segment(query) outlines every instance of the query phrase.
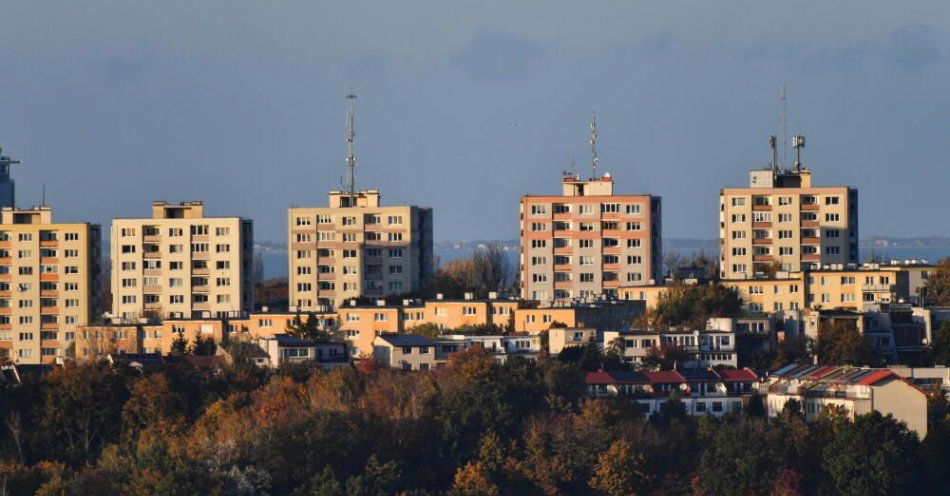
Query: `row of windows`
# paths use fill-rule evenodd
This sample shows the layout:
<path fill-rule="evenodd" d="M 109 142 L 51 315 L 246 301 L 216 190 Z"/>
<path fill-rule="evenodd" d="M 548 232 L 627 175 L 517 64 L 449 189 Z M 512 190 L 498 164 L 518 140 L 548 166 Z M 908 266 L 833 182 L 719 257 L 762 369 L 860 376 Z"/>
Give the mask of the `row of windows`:
<path fill-rule="evenodd" d="M 572 245 L 572 240 L 568 238 L 554 238 L 553 243 L 554 248 L 570 248 Z M 592 239 L 579 239 L 577 244 L 579 248 L 595 248 L 598 240 Z M 616 238 L 601 238 L 601 245 L 606 248 L 620 246 L 620 240 Z M 533 239 L 531 242 L 531 248 L 546 248 L 548 245 L 548 240 L 544 239 Z M 642 245 L 642 239 L 627 239 L 625 244 L 627 248 L 640 248 Z"/>
<path fill-rule="evenodd" d="M 382 215 L 376 214 L 367 214 L 363 216 L 364 224 L 369 225 L 375 225 L 382 224 Z M 308 226 L 312 225 L 312 217 L 300 216 L 295 218 L 295 225 L 299 227 Z M 403 225 L 403 216 L 396 215 L 386 216 L 386 224 L 391 225 Z M 317 224 L 334 224 L 334 215 L 317 215 Z M 357 217 L 353 216 L 343 216 L 340 223 L 345 226 L 352 226 L 357 225 Z"/>
<path fill-rule="evenodd" d="M 190 231 L 191 235 L 209 235 L 211 228 L 207 225 L 190 225 Z M 143 226 L 142 231 L 144 236 L 159 236 L 161 233 L 160 228 L 156 226 Z M 120 237 L 135 237 L 137 234 L 137 227 L 120 228 Z M 181 228 L 167 228 L 167 235 L 170 237 L 178 237 L 183 236 L 184 230 Z M 216 236 L 226 236 L 230 235 L 230 227 L 217 227 L 213 230 Z"/>
<path fill-rule="evenodd" d="M 576 209 L 579 214 L 583 215 L 592 214 L 597 211 L 598 205 L 590 203 L 578 204 L 567 204 L 555 203 L 550 206 L 552 212 L 556 214 L 561 214 L 570 213 Z M 629 215 L 639 215 L 642 210 L 641 204 L 600 203 L 599 206 L 600 213 L 617 213 L 624 212 Z M 550 207 L 546 204 L 535 204 L 530 207 L 530 215 L 546 215 Z"/>
<path fill-rule="evenodd" d="M 773 196 L 760 196 L 756 195 L 752 197 L 753 205 L 765 206 L 773 204 Z M 801 204 L 810 205 L 819 203 L 818 197 L 814 195 L 801 195 L 800 200 Z M 821 196 L 825 205 L 839 205 L 841 200 L 840 196 L 830 195 L 826 196 Z M 792 205 L 794 201 L 794 196 L 777 196 L 777 204 L 781 206 Z M 747 197 L 731 197 L 731 206 L 745 206 Z"/>
<path fill-rule="evenodd" d="M 40 241 L 57 241 L 57 231 L 40 231 L 39 236 Z M 64 235 L 64 241 L 78 241 L 80 238 L 80 233 L 76 232 L 65 232 Z M 33 233 L 18 233 L 17 240 L 23 242 L 28 241 L 32 241 L 33 237 Z M 11 241 L 10 231 L 0 231 L 0 241 Z"/>

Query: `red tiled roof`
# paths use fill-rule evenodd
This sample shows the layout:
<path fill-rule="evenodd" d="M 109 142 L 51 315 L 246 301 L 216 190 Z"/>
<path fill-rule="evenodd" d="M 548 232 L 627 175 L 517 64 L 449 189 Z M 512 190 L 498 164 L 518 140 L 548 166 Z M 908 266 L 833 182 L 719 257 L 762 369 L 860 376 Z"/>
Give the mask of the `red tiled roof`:
<path fill-rule="evenodd" d="M 687 381 L 682 375 L 675 371 L 649 371 L 642 373 L 653 383 L 679 383 Z"/>
<path fill-rule="evenodd" d="M 604 371 L 598 371 L 596 372 L 587 372 L 585 380 L 586 384 L 594 384 L 598 385 L 609 384 L 613 384 L 614 381 L 610 374 Z"/>
<path fill-rule="evenodd" d="M 855 383 L 862 385 L 872 385 L 888 377 L 895 376 L 896 374 L 889 370 L 877 370 L 868 374 L 860 379 Z"/>
<path fill-rule="evenodd" d="M 835 366 L 824 366 L 817 369 L 806 375 L 806 377 L 816 379 L 820 378 L 829 374 L 839 369 L 839 367 Z"/>
<path fill-rule="evenodd" d="M 731 382 L 752 381 L 757 381 L 758 377 L 754 372 L 748 369 L 722 369 L 715 371 L 719 374 L 723 381 Z"/>

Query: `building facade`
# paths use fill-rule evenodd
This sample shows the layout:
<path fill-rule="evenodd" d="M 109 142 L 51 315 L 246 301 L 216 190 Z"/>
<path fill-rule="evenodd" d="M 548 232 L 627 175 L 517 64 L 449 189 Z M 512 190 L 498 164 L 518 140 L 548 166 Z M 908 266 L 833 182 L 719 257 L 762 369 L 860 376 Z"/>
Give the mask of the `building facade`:
<path fill-rule="evenodd" d="M 613 178 L 607 174 L 584 181 L 575 176 L 565 177 L 562 182 L 562 195 L 541 196 L 525 195 L 520 202 L 520 275 L 523 298 L 548 303 L 587 300 L 603 297 L 617 297 L 617 289 L 623 285 L 650 285 L 662 280 L 661 197 L 646 195 L 614 195 Z"/>
<path fill-rule="evenodd" d="M 126 322 L 134 322 L 143 317 L 174 318 L 203 318 L 239 316 L 253 309 L 253 285 L 251 279 L 253 267 L 253 226 L 251 220 L 238 217 L 205 217 L 202 202 L 184 202 L 178 205 L 159 201 L 152 204 L 152 218 L 119 218 L 113 220 L 111 232 L 112 290 L 112 315 Z"/>
<path fill-rule="evenodd" d="M 76 343 L 76 328 L 88 324 L 97 318 L 101 307 L 98 294 L 100 273 L 101 233 L 100 226 L 86 223 L 53 223 L 51 209 L 44 206 L 26 210 L 3 208 L 0 212 L 0 354 L 18 363 L 27 364 L 49 363 L 72 354 Z"/>
<path fill-rule="evenodd" d="M 750 184 L 748 188 L 726 188 L 721 190 L 719 219 L 720 237 L 720 277 L 724 279 L 745 279 L 764 276 L 778 271 L 795 272 L 804 270 L 813 265 L 858 263 L 858 191 L 849 187 L 812 187 L 811 171 L 800 167 L 792 170 L 778 171 L 771 168 L 750 171 Z"/>
<path fill-rule="evenodd" d="M 381 206 L 378 190 L 362 190 L 352 193 L 330 191 L 328 207 L 291 207 L 288 211 L 288 239 L 289 299 L 291 308 L 300 311 L 327 311 L 340 307 L 345 300 L 361 297 L 381 298 L 389 295 L 419 292 L 423 289 L 433 270 L 432 209 L 413 206 Z"/>

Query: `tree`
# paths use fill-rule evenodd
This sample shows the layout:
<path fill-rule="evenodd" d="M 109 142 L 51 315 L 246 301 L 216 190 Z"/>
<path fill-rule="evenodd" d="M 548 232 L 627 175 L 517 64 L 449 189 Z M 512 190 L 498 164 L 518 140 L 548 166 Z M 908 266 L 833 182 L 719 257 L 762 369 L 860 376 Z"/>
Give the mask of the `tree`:
<path fill-rule="evenodd" d="M 935 306 L 950 306 L 950 257 L 941 259 L 937 264 L 935 271 L 930 274 L 925 285 L 921 290 L 921 296 L 923 304 Z"/>
<path fill-rule="evenodd" d="M 292 336 L 302 339 L 320 341 L 326 341 L 331 339 L 331 334 L 326 330 L 321 328 L 321 324 L 317 318 L 313 313 L 308 313 L 306 320 L 302 320 L 300 314 L 297 314 L 291 322 L 289 322 L 286 328 L 286 333 Z"/>
<path fill-rule="evenodd" d="M 188 351 L 188 353 L 198 356 L 212 356 L 216 353 L 217 346 L 212 337 L 203 337 L 200 333 L 196 333 L 194 341 Z"/>
<path fill-rule="evenodd" d="M 684 350 L 674 343 L 664 343 L 659 346 L 654 346 L 649 348 L 646 355 L 642 360 L 643 367 L 661 370 L 672 370 L 676 364 L 681 364 L 689 357 Z"/>
<path fill-rule="evenodd" d="M 941 365 L 950 366 L 950 321 L 945 321 L 939 327 L 934 338 L 933 355 L 936 364 Z"/>
<path fill-rule="evenodd" d="M 187 338 L 185 338 L 183 329 L 178 329 L 176 338 L 171 342 L 171 355 L 184 355 L 188 353 L 189 349 L 188 342 Z"/>
<path fill-rule="evenodd" d="M 920 461 L 918 457 L 919 442 L 915 434 L 907 429 L 906 425 L 897 421 L 890 416 L 885 417 L 876 411 L 857 417 L 853 423 L 845 422 L 841 424 L 838 431 L 823 450 L 823 466 L 828 473 L 837 493 L 846 496 L 912 494 L 913 484 L 919 474 Z"/>
<path fill-rule="evenodd" d="M 855 366 L 870 365 L 876 360 L 868 344 L 855 325 L 847 321 L 837 320 L 835 321 L 824 321 L 820 322 L 815 348 L 819 363 L 825 365 L 851 365 Z"/>
<path fill-rule="evenodd" d="M 789 364 L 803 361 L 809 357 L 808 346 L 808 339 L 802 336 L 796 337 L 787 337 L 777 344 L 775 357 L 770 366 L 771 370 L 775 370 Z"/>
<path fill-rule="evenodd" d="M 644 458 L 642 453 L 635 452 L 628 441 L 622 438 L 613 442 L 608 450 L 599 455 L 593 470 L 594 474 L 589 483 L 590 487 L 608 496 L 622 496 L 639 494 L 644 488 L 645 482 L 650 476 L 649 468 L 644 466 Z"/>
<path fill-rule="evenodd" d="M 510 290 L 515 285 L 516 271 L 501 245 L 497 243 L 490 243 L 476 248 L 470 257 L 453 260 L 448 262 L 438 269 L 433 277 L 432 286 L 434 292 L 458 295 L 467 292 L 472 292 L 484 297 L 490 292 Z"/>
<path fill-rule="evenodd" d="M 658 330 L 664 330 L 676 327 L 686 327 L 694 329 L 701 329 L 705 327 L 709 318 L 718 317 L 737 317 L 742 315 L 742 302 L 737 290 L 716 283 L 701 285 L 689 285 L 681 284 L 672 286 L 669 290 L 659 295 L 656 306 L 645 313 L 641 318 L 640 324 L 648 328 Z"/>

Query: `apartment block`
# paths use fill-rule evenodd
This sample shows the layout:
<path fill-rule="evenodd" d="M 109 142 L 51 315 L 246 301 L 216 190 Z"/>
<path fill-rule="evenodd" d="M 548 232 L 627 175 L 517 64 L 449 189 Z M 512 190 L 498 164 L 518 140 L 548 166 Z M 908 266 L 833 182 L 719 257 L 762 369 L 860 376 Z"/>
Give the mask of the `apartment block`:
<path fill-rule="evenodd" d="M 810 170 L 797 167 L 783 172 L 772 168 L 751 171 L 749 188 L 726 188 L 721 190 L 719 219 L 720 237 L 720 276 L 724 279 L 745 279 L 767 275 L 779 271 L 795 272 L 807 269 L 811 265 L 858 263 L 858 191 L 849 187 L 813 187 Z"/>
<path fill-rule="evenodd" d="M 288 237 L 289 299 L 292 309 L 303 312 L 332 310 L 341 306 L 345 300 L 361 297 L 380 298 L 389 295 L 420 292 L 433 271 L 432 209 L 415 206 L 381 206 L 378 190 L 361 190 L 353 192 L 330 191 L 328 207 L 291 207 L 288 211 Z"/>
<path fill-rule="evenodd" d="M 662 280 L 661 227 L 661 197 L 646 195 L 614 195 L 614 179 L 609 174 L 584 180 L 572 175 L 562 180 L 562 195 L 542 196 L 525 195 L 520 202 L 520 273 L 523 298 L 548 303 L 578 301 L 604 297 L 617 297 L 618 288 L 623 285 L 650 285 Z"/>
<path fill-rule="evenodd" d="M 152 203 L 152 218 L 118 218 L 113 220 L 111 232 L 112 288 L 112 315 L 126 322 L 135 322 L 142 317 L 173 318 L 192 318 L 235 317 L 253 310 L 253 284 L 251 280 L 253 265 L 253 226 L 251 220 L 238 217 L 205 217 L 203 202 L 186 202 L 176 205 L 160 201 Z"/>
<path fill-rule="evenodd" d="M 7 207 L 0 210 L 0 355 L 22 364 L 52 363 L 59 357 L 71 356 L 76 342 L 76 328 L 88 324 L 97 318 L 100 308 L 98 293 L 100 271 L 101 239 L 100 226 L 86 223 L 55 223 L 52 219 L 52 209 L 42 206 L 24 210 Z"/>

